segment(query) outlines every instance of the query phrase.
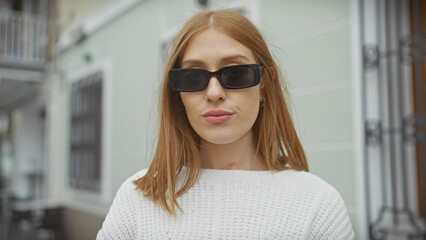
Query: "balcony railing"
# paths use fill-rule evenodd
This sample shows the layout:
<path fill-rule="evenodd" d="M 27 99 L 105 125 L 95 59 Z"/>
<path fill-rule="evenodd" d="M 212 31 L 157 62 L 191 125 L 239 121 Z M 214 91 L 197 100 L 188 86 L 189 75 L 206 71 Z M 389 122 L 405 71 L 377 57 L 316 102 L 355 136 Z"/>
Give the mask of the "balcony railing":
<path fill-rule="evenodd" d="M 15 67 L 26 67 L 39 68 L 43 66 L 46 60 L 47 34 L 48 19 L 46 17 L 28 13 L 12 11 L 8 9 L 0 8 L 0 64 Z"/>

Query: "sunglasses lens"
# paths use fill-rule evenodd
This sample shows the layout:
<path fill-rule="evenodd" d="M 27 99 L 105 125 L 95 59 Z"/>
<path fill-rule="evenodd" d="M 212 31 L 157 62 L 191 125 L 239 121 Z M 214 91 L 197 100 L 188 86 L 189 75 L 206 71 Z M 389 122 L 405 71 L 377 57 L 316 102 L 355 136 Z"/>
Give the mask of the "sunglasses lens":
<path fill-rule="evenodd" d="M 208 73 L 204 70 L 200 69 L 180 69 L 178 70 L 174 70 L 170 71 L 169 76 L 173 86 L 176 90 L 183 91 L 199 91 L 205 88 L 207 84 Z"/>
<path fill-rule="evenodd" d="M 253 69 L 248 66 L 234 66 L 223 69 L 221 76 L 222 81 L 224 85 L 228 88 L 236 88 L 234 89 L 249 87 L 249 86 L 253 86 L 255 79 L 255 73 Z"/>
<path fill-rule="evenodd" d="M 184 92 L 192 92 L 205 90 L 210 80 L 211 76 L 216 75 L 221 83 L 223 87 L 230 89 L 238 89 L 256 86 L 260 80 L 260 67 L 255 64 L 248 64 L 246 65 L 236 65 L 222 68 L 216 72 L 212 73 L 205 70 L 196 68 L 188 69 L 173 69 L 169 71 L 169 78 L 170 84 L 173 90 Z"/>

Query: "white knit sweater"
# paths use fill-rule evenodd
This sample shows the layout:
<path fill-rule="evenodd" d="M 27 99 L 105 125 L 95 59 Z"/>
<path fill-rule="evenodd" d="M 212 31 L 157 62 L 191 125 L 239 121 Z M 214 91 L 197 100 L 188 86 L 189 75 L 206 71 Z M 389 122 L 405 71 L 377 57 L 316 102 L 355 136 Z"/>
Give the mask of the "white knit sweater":
<path fill-rule="evenodd" d="M 116 240 L 145 239 L 244 239 L 287 239 L 291 240 L 300 239 L 354 239 L 354 235 L 345 205 L 339 193 L 330 185 L 318 177 L 310 173 L 302 171 L 287 170 L 279 172 L 259 171 L 202 169 L 200 179 L 188 192 L 178 199 L 179 204 L 184 212 L 177 211 L 177 218 L 171 217 L 159 207 L 154 205 L 152 201 L 144 198 L 141 191 L 135 190 L 135 186 L 132 182 L 147 173 L 145 168 L 126 180 L 119 189 L 102 227 L 97 236 L 97 240 L 112 239 Z M 183 171 L 178 176 L 178 186 L 182 185 Z"/>

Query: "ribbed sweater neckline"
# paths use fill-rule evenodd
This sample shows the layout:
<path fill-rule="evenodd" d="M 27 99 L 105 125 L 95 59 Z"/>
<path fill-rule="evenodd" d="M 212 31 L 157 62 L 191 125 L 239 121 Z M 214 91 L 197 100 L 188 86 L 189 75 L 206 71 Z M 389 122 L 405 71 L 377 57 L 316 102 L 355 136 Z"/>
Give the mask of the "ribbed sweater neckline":
<path fill-rule="evenodd" d="M 280 175 L 286 172 L 293 172 L 296 171 L 291 169 L 282 171 L 258 170 L 247 170 L 225 169 L 200 169 L 200 179 L 207 180 L 250 180 L 271 179 L 278 175 Z M 185 165 L 182 169 L 182 173 L 184 173 L 189 169 Z"/>

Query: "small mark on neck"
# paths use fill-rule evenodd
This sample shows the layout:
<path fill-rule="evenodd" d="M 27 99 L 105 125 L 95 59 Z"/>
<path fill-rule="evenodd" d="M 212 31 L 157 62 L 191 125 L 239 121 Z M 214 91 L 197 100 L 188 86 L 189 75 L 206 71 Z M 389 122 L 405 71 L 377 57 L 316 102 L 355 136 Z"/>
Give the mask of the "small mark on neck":
<path fill-rule="evenodd" d="M 229 164 L 228 163 L 228 168 L 231 169 L 235 167 L 236 165 L 236 163 L 234 162 Z"/>

